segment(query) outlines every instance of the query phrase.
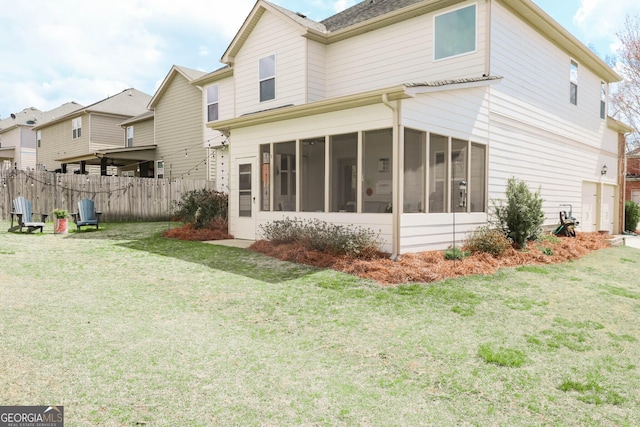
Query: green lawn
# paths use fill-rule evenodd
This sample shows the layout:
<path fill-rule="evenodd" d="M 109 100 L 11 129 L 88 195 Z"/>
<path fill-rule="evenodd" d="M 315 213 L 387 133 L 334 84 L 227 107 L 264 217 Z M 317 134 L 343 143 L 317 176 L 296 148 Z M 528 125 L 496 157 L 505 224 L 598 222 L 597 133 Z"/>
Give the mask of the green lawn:
<path fill-rule="evenodd" d="M 49 226 L 44 234 L 7 234 L 8 223 L 0 222 L 0 405 L 64 405 L 66 425 L 73 426 L 362 426 L 547 425 L 640 426 L 640 280 L 640 250 L 622 247 L 599 251 L 578 261 L 562 265 L 502 270 L 494 276 L 475 276 L 428 285 L 411 284 L 389 289 L 345 274 L 281 262 L 241 249 L 163 239 L 157 234 L 169 224 L 107 224 L 99 231 L 53 235 Z"/>

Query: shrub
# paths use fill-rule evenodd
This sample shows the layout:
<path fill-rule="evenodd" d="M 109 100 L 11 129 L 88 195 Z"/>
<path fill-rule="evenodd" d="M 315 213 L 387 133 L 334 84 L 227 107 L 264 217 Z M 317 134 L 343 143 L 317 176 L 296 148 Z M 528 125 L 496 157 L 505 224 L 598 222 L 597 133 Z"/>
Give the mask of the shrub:
<path fill-rule="evenodd" d="M 469 256 L 469 251 L 462 250 L 462 249 L 456 246 L 454 246 L 447 249 L 444 253 L 445 259 L 450 260 L 461 260 Z"/>
<path fill-rule="evenodd" d="M 175 211 L 174 215 L 175 219 L 179 220 L 192 225 L 197 229 L 207 227 L 211 222 L 217 218 L 227 218 L 228 202 L 228 197 L 226 194 L 213 190 L 202 189 L 198 190 L 189 191 L 183 194 L 181 201 L 173 203 Z"/>
<path fill-rule="evenodd" d="M 640 206 L 636 203 L 629 200 L 625 202 L 625 231 L 634 232 L 637 228 L 638 224 L 640 221 Z"/>
<path fill-rule="evenodd" d="M 478 228 L 471 234 L 464 247 L 472 253 L 484 252 L 492 255 L 498 257 L 504 254 L 504 252 L 512 246 L 512 241 L 500 230 L 484 226 Z"/>
<path fill-rule="evenodd" d="M 277 220 L 260 226 L 261 232 L 265 240 L 270 240 L 273 244 L 296 243 L 302 244 L 307 249 L 327 253 L 333 255 L 347 255 L 362 258 L 371 258 L 380 252 L 381 244 L 379 236 L 369 229 L 358 226 L 332 224 L 317 219 L 309 220 L 303 220 L 286 218 L 282 220 Z"/>
<path fill-rule="evenodd" d="M 498 227 L 504 232 L 506 236 L 510 237 L 520 249 L 525 249 L 527 240 L 535 240 L 539 238 L 542 232 L 541 227 L 544 221 L 544 214 L 542 210 L 542 204 L 543 200 L 539 197 L 539 192 L 531 193 L 524 181 L 514 178 L 510 178 L 507 183 L 506 198 L 507 196 L 506 204 L 499 204 L 494 201 L 494 211 L 497 219 Z"/>

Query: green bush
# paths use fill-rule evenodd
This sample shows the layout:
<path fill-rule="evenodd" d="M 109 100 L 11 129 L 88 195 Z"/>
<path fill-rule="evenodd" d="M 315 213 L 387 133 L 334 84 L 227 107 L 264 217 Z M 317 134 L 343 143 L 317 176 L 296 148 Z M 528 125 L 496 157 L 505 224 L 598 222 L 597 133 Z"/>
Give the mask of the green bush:
<path fill-rule="evenodd" d="M 450 260 L 461 260 L 469 256 L 470 252 L 462 249 L 456 246 L 454 246 L 444 251 L 444 253 L 445 259 Z"/>
<path fill-rule="evenodd" d="M 195 228 L 203 228 L 216 219 L 220 218 L 227 219 L 228 203 L 228 195 L 214 190 L 201 189 L 197 190 L 189 191 L 183 194 L 182 199 L 178 202 L 174 202 L 174 218 L 188 224 L 192 224 Z"/>
<path fill-rule="evenodd" d="M 524 181 L 514 178 L 509 178 L 507 185 L 506 196 L 507 198 L 506 203 L 499 204 L 494 201 L 494 212 L 497 219 L 497 225 L 503 231 L 505 235 L 512 239 L 520 249 L 525 249 L 527 240 L 537 240 L 541 235 L 542 231 L 541 227 L 544 221 L 544 214 L 542 210 L 542 204 L 543 200 L 539 197 L 539 192 L 531 193 Z"/>
<path fill-rule="evenodd" d="M 504 252 L 512 246 L 512 241 L 500 230 L 486 226 L 475 229 L 463 247 L 472 253 L 484 252 L 492 255 L 498 257 L 504 254 Z"/>
<path fill-rule="evenodd" d="M 625 202 L 625 231 L 634 232 L 637 230 L 638 223 L 640 222 L 640 206 L 636 203 L 629 200 Z"/>
<path fill-rule="evenodd" d="M 275 244 L 292 243 L 299 243 L 309 250 L 314 250 L 334 255 L 348 255 L 360 258 L 370 258 L 381 251 L 381 242 L 378 235 L 369 229 L 358 226 L 332 224 L 317 219 L 305 220 L 287 218 L 282 220 L 277 220 L 260 226 L 262 237 Z"/>

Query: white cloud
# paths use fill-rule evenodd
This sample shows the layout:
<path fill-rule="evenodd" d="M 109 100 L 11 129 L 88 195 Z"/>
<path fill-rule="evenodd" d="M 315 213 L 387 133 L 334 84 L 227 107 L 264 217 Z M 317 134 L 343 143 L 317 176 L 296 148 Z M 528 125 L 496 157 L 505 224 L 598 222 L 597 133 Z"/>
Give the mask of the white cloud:
<path fill-rule="evenodd" d="M 129 87 L 135 87 L 150 94 L 155 91 L 155 82 L 163 79 L 173 64 L 212 71 L 220 66 L 218 60 L 255 3 L 255 0 L 235 0 L 231 3 L 221 0 L 181 0 L 179 8 L 173 0 L 114 0 L 106 1 L 60 0 L 54 1 L 13 2 L 10 9 L 5 8 L 0 16 L 0 51 L 3 57 L 0 73 L 0 113 L 4 118 L 11 112 L 31 106 L 45 110 L 73 100 L 83 104 L 89 104 Z"/>
<path fill-rule="evenodd" d="M 616 37 L 615 33 L 619 31 L 627 14 L 635 14 L 640 12 L 640 5 L 637 0 L 581 0 L 581 5 L 574 17 L 574 24 L 582 30 L 587 38 L 594 40 L 600 38 L 604 38 L 614 40 Z"/>

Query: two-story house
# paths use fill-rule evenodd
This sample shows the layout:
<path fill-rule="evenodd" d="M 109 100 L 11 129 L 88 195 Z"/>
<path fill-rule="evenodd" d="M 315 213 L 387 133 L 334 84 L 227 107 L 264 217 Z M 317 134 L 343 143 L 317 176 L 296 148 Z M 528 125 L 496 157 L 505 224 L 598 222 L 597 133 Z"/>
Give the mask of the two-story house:
<path fill-rule="evenodd" d="M 533 191 L 540 189 L 547 226 L 558 224 L 558 211 L 571 209 L 585 231 L 621 231 L 624 134 L 630 128 L 607 116 L 608 85 L 621 79 L 618 74 L 530 0 L 366 0 L 319 23 L 263 0 L 258 1 L 221 59 L 228 68 L 214 73 L 202 84 L 205 106 L 210 88 L 215 86 L 217 116 L 209 117 L 207 126 L 225 136 L 230 156 L 230 233 L 243 240 L 260 238 L 260 225 L 283 217 L 314 218 L 340 224 L 356 224 L 379 232 L 392 256 L 408 252 L 444 248 L 465 239 L 466 233 L 489 222 L 493 199 L 503 199 L 507 180 L 513 176 L 525 180 Z"/>
<path fill-rule="evenodd" d="M 38 132 L 37 161 L 41 168 L 51 171 L 72 172 L 68 166 L 72 165 L 73 172 L 88 173 L 87 166 L 92 165 L 97 173 L 106 174 L 108 166 L 114 168 L 120 166 L 113 161 L 118 151 L 127 148 L 120 124 L 124 121 L 144 113 L 151 98 L 150 96 L 133 88 L 130 88 L 85 107 L 82 107 L 42 124 L 35 125 L 33 130 Z M 123 159 L 130 163 L 144 165 L 153 160 L 154 146 L 143 149 L 137 146 L 138 153 L 134 159 Z"/>
<path fill-rule="evenodd" d="M 40 133 L 32 131 L 35 126 L 44 124 L 58 117 L 77 109 L 82 106 L 74 102 L 69 102 L 51 110 L 43 112 L 38 109 L 33 107 L 27 108 L 0 121 L 0 168 L 5 169 L 12 169 L 27 170 L 36 168 L 36 153 L 37 147 L 40 143 Z"/>

